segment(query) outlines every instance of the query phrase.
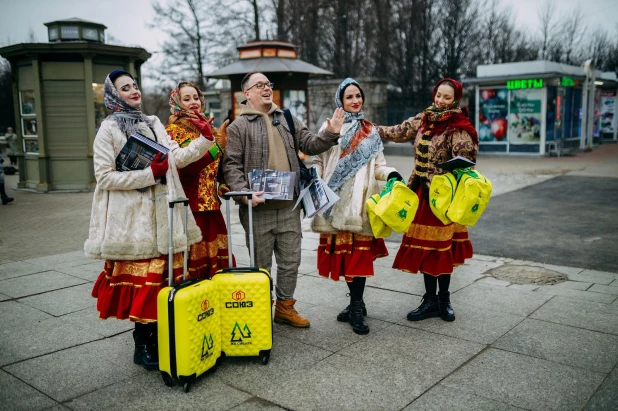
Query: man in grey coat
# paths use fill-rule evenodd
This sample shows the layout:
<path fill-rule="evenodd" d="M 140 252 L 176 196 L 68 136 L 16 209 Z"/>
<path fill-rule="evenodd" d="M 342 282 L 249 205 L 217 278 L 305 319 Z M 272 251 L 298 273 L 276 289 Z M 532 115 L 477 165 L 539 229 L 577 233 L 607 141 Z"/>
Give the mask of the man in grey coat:
<path fill-rule="evenodd" d="M 225 180 L 231 191 L 250 191 L 248 173 L 254 169 L 269 169 L 296 173 L 298 179 L 300 172 L 297 150 L 314 156 L 327 150 L 338 142 L 339 134 L 344 121 L 343 109 L 336 109 L 331 119 L 327 119 L 327 129 L 315 135 L 297 118 L 293 117 L 295 132 L 293 136 L 282 112 L 272 100 L 273 86 L 263 73 L 251 72 L 244 77 L 240 85 L 247 100 L 241 104 L 240 114 L 228 128 L 228 137 L 226 150 L 222 164 Z M 277 276 L 275 316 L 274 321 L 297 327 L 309 327 L 311 322 L 298 314 L 294 307 L 296 300 L 293 299 L 301 256 L 301 239 L 300 206 L 293 210 L 299 191 L 296 186 L 294 200 L 265 200 L 259 197 L 260 193 L 254 193 L 251 200 L 242 197 L 239 213 L 240 220 L 245 230 L 248 246 L 248 214 L 245 205 L 251 204 L 254 209 L 253 221 L 256 265 L 270 271 L 274 252 L 277 264 Z"/>

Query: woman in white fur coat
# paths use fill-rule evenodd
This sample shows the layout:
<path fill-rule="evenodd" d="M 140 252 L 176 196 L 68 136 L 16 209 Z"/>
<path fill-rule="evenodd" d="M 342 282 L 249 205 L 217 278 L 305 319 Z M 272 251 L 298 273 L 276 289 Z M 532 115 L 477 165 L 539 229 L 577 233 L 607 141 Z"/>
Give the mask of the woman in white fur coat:
<path fill-rule="evenodd" d="M 145 116 L 141 111 L 141 93 L 134 78 L 127 71 L 117 70 L 107 76 L 104 86 L 105 105 L 113 113 L 103 121 L 94 141 L 93 157 L 96 186 L 93 198 L 89 235 L 84 247 L 86 255 L 92 258 L 105 259 L 104 269 L 95 284 L 91 295 L 97 299 L 97 309 L 101 318 L 129 319 L 135 323 L 134 337 L 135 341 L 134 362 L 148 369 L 159 369 L 156 346 L 157 293 L 167 285 L 168 221 L 168 200 L 185 196 L 176 169 L 201 158 L 211 146 L 213 138 L 209 122 L 204 117 L 197 120 L 202 136 L 196 139 L 187 147 L 182 149 L 168 136 L 162 123 L 154 116 Z M 114 161 L 130 135 L 137 131 L 169 148 L 170 152 L 162 160 L 158 154 L 148 169 L 119 172 Z M 183 267 L 182 250 L 201 240 L 201 233 L 190 212 L 188 224 L 188 242 L 183 230 L 182 217 L 184 213 L 181 206 L 174 209 L 174 277 L 182 276 Z"/>
<path fill-rule="evenodd" d="M 387 167 L 383 152 L 382 142 L 373 125 L 364 119 L 363 110 L 364 94 L 358 82 L 348 77 L 339 85 L 335 97 L 335 102 L 338 108 L 343 108 L 345 113 L 345 122 L 342 128 L 339 144 L 313 159 L 313 163 L 321 177 L 341 199 L 322 215 L 315 215 L 312 222 L 313 231 L 321 233 L 318 251 L 318 275 L 338 281 L 343 276 L 350 290 L 350 304 L 336 316 L 338 321 L 350 323 L 354 332 L 358 334 L 367 334 L 370 330 L 363 316 L 367 314 L 363 298 L 366 278 L 374 275 L 373 262 L 376 258 L 387 256 L 388 252 L 383 239 L 374 239 L 366 211 L 365 203 L 370 196 L 379 192 L 378 180 L 384 181 L 392 177 L 402 178 L 394 168 Z"/>

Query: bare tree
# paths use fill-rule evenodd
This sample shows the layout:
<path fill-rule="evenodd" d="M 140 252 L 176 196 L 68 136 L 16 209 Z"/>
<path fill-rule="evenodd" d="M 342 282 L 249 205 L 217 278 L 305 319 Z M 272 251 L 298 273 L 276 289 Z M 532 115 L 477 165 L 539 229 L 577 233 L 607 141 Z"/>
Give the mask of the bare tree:
<path fill-rule="evenodd" d="M 540 25 L 541 43 L 541 48 L 539 54 L 540 60 L 547 60 L 549 56 L 549 50 L 554 39 L 556 28 L 555 0 L 545 0 L 543 7 L 539 10 L 538 15 Z"/>
<path fill-rule="evenodd" d="M 575 63 L 576 58 L 579 46 L 584 37 L 586 31 L 586 27 L 583 23 L 583 13 L 581 9 L 577 7 L 566 20 L 563 27 L 562 33 L 564 48 L 564 62 L 571 64 Z"/>
<path fill-rule="evenodd" d="M 441 0 L 440 5 L 442 15 L 439 24 L 439 30 L 442 36 L 440 65 L 443 75 L 450 77 L 458 77 L 464 73 L 470 73 L 473 69 L 466 58 L 478 38 L 478 30 L 480 18 L 479 5 L 478 1 L 472 0 Z"/>

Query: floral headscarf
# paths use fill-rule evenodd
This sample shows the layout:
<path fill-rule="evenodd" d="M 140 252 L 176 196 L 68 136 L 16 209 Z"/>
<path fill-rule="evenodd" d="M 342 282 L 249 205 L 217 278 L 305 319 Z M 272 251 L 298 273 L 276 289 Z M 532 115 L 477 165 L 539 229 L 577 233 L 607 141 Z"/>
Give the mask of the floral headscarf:
<path fill-rule="evenodd" d="M 364 119 L 364 115 L 363 111 L 356 113 L 351 113 L 344 111 L 345 119 L 345 123 L 351 123 L 350 127 L 341 136 L 339 143 L 341 150 L 341 156 L 327 185 L 336 193 L 346 181 L 355 176 L 358 171 L 383 150 L 383 144 L 376 129 L 371 123 Z M 351 78 L 346 78 L 339 86 L 335 95 L 335 103 L 338 108 L 343 108 L 342 94 L 346 87 L 350 85 L 354 85 L 360 89 L 364 99 L 364 95 L 358 82 Z M 332 209 L 332 207 L 324 213 L 324 217 L 328 218 Z"/>
<path fill-rule="evenodd" d="M 135 109 L 125 102 L 114 85 L 111 76 L 117 78 L 124 75 L 134 78 L 129 73 L 119 70 L 115 70 L 106 77 L 104 84 L 104 101 L 106 108 L 112 112 L 110 118 L 114 120 L 122 131 L 128 136 L 132 135 L 136 131 L 137 125 L 140 121 L 145 122 L 149 127 L 153 127 L 154 121 L 149 118 L 139 109 Z"/>
<path fill-rule="evenodd" d="M 186 117 L 191 117 L 196 118 L 196 116 L 187 109 L 182 103 L 180 93 L 180 89 L 183 87 L 193 87 L 197 92 L 200 100 L 201 106 L 199 110 L 200 113 L 204 113 L 205 109 L 205 99 L 203 94 L 199 87 L 195 83 L 186 81 L 181 81 L 170 93 L 169 104 L 172 115 L 169 122 L 170 124 L 174 122 L 179 118 Z"/>

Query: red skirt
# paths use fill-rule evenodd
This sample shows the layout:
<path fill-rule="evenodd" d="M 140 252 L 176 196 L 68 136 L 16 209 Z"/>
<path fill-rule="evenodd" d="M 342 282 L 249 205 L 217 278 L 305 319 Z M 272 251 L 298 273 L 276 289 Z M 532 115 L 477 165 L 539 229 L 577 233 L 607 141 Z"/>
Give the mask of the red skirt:
<path fill-rule="evenodd" d="M 223 268 L 229 267 L 227 230 L 226 225 L 220 210 L 212 210 L 193 213 L 197 224 L 201 231 L 203 239 L 202 241 L 193 245 L 190 251 L 188 267 L 188 277 L 202 279 L 211 278 L 214 273 Z M 236 266 L 234 256 L 232 266 Z"/>
<path fill-rule="evenodd" d="M 419 200 L 419 208 L 411 225 L 404 237 L 393 264 L 393 268 L 412 273 L 425 273 L 435 276 L 446 274 L 452 274 L 454 267 L 463 264 L 467 258 L 471 258 L 473 254 L 473 248 L 468 236 L 467 227 L 454 223 L 444 225 L 432 212 L 428 200 L 423 197 L 421 190 L 418 190 Z"/>
<path fill-rule="evenodd" d="M 167 256 L 164 255 L 156 258 L 131 261 L 120 261 L 106 260 L 103 271 L 99 276 L 92 290 L 92 296 L 97 299 L 97 308 L 101 319 L 116 318 L 120 320 L 129 319 L 135 322 L 148 323 L 157 321 L 157 296 L 160 290 L 168 285 L 168 265 Z M 175 253 L 173 259 L 173 267 L 174 277 L 178 280 L 182 278 L 183 266 L 183 253 Z"/>
<path fill-rule="evenodd" d="M 371 236 L 367 236 L 346 232 L 340 232 L 336 234 L 321 234 L 318 250 L 318 259 L 317 263 L 319 275 L 337 281 L 342 275 L 348 283 L 355 277 L 370 277 L 374 275 L 373 262 L 376 258 L 387 256 L 388 252 L 383 239 L 377 239 Z"/>

